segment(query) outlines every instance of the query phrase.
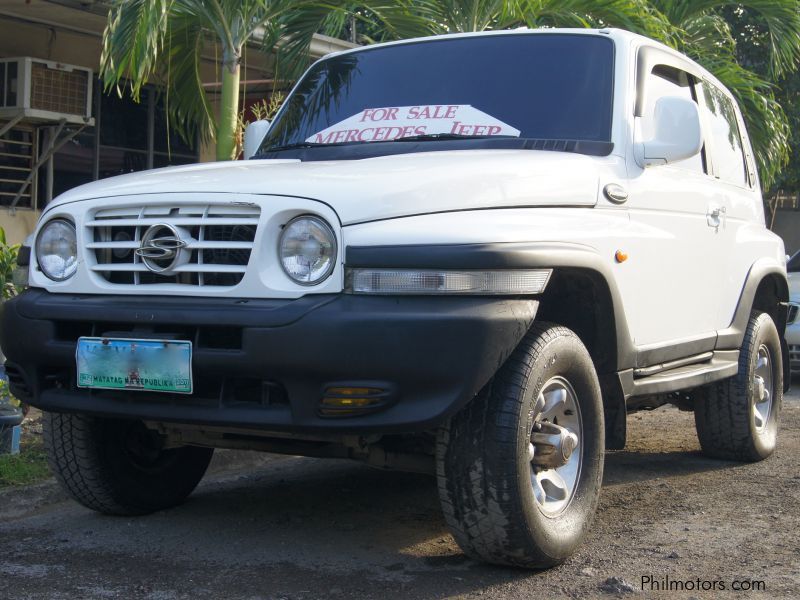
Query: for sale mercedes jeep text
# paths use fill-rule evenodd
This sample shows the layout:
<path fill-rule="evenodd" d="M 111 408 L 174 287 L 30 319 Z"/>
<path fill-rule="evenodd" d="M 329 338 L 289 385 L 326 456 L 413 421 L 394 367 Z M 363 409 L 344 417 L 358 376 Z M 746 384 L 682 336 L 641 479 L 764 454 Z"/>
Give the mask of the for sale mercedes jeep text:
<path fill-rule="evenodd" d="M 624 447 L 627 412 L 671 402 L 694 411 L 700 443 L 708 455 L 746 461 L 762 460 L 774 451 L 786 369 L 784 334 L 788 296 L 783 242 L 766 229 L 754 159 L 742 117 L 730 93 L 709 73 L 672 49 L 622 30 L 550 30 L 444 36 L 374 46 L 331 55 L 310 67 L 271 124 L 256 123 L 247 131 L 246 161 L 185 166 L 114 178 L 73 189 L 46 208 L 22 263 L 29 264 L 29 290 L 3 307 L 2 344 L 13 394 L 46 412 L 46 440 L 56 476 L 78 501 L 105 514 L 143 514 L 181 503 L 201 479 L 215 447 L 358 459 L 374 466 L 435 472 L 445 518 L 466 553 L 494 563 L 541 567 L 564 561 L 584 537 L 598 503 L 605 449 Z"/>

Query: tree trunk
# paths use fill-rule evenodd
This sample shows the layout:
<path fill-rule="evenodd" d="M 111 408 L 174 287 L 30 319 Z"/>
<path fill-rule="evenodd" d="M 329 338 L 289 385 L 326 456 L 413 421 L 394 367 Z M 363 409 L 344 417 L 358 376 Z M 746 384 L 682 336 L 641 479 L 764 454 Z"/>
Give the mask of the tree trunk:
<path fill-rule="evenodd" d="M 216 158 L 221 161 L 235 159 L 236 140 L 238 125 L 240 72 L 239 55 L 232 53 L 231 58 L 225 57 L 222 69 L 222 87 L 219 110 L 219 118 L 217 131 Z"/>

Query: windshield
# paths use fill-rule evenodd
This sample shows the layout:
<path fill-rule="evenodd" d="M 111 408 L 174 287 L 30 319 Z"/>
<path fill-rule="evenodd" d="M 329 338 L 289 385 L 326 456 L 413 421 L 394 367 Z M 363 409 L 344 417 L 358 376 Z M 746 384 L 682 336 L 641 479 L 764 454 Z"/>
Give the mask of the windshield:
<path fill-rule="evenodd" d="M 613 41 L 600 35 L 534 33 L 460 37 L 386 46 L 332 57 L 313 66 L 302 79 L 273 124 L 260 148 L 260 154 L 289 148 L 425 140 L 437 141 L 458 138 L 517 138 L 543 140 L 610 142 L 613 80 Z"/>

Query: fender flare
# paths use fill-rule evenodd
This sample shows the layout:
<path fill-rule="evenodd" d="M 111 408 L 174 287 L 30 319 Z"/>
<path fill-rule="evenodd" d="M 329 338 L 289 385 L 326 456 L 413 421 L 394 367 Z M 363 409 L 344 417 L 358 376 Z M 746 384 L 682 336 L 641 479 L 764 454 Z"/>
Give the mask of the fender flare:
<path fill-rule="evenodd" d="M 717 340 L 715 349 L 721 350 L 732 349 L 737 349 L 741 347 L 759 287 L 766 278 L 773 277 L 779 282 L 777 291 L 780 304 L 777 308 L 778 319 L 775 323 L 780 335 L 783 340 L 786 323 L 786 303 L 790 299 L 785 267 L 775 259 L 763 258 L 754 263 L 747 274 L 731 324 L 725 329 L 718 332 Z"/>
<path fill-rule="evenodd" d="M 730 326 L 718 332 L 716 350 L 740 348 L 743 342 L 746 330 L 761 284 L 768 278 L 773 278 L 777 283 L 778 304 L 774 309 L 773 318 L 778 331 L 781 342 L 783 370 L 784 374 L 784 392 L 788 391 L 791 385 L 790 368 L 788 345 L 785 339 L 785 330 L 788 312 L 789 291 L 785 265 L 772 258 L 762 258 L 755 262 L 751 267 L 748 273 Z"/>
<path fill-rule="evenodd" d="M 628 326 L 621 294 L 609 265 L 591 246 L 576 243 L 556 242 L 504 242 L 502 243 L 453 244 L 386 245 L 378 246 L 347 246 L 345 253 L 345 266 L 351 268 L 463 269 L 565 268 L 579 269 L 593 274 L 607 286 L 614 312 L 614 326 L 616 334 L 616 361 L 617 370 L 635 367 L 636 351 Z"/>

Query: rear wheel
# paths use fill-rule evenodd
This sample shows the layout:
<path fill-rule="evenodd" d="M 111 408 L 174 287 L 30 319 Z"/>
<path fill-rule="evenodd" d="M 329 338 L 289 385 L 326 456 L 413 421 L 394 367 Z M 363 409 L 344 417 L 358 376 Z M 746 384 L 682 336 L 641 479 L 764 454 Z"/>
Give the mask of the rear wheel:
<path fill-rule="evenodd" d="M 574 552 L 591 524 L 599 497 L 603 467 L 604 437 L 603 414 L 600 388 L 590 355 L 576 335 L 566 328 L 544 323 L 535 325 L 487 387 L 439 432 L 437 447 L 437 473 L 440 497 L 447 523 L 460 546 L 470 556 L 493 563 L 538 568 L 557 565 Z"/>
<path fill-rule="evenodd" d="M 695 395 L 695 421 L 699 440 L 704 453 L 712 457 L 732 460 L 757 461 L 768 457 L 775 451 L 783 389 L 782 351 L 779 334 L 770 316 L 765 313 L 752 313 L 740 352 L 738 374 L 731 378 L 699 389 Z"/>
<path fill-rule="evenodd" d="M 64 489 L 77 501 L 89 508 L 105 514 L 124 515 L 146 514 L 180 504 L 192 492 L 203 476 L 213 454 L 213 449 L 195 447 L 163 448 L 162 437 L 138 421 L 106 419 L 74 414 L 45 413 L 43 421 L 44 439 L 51 468 Z"/>

